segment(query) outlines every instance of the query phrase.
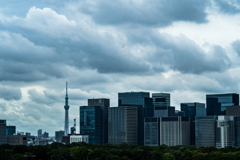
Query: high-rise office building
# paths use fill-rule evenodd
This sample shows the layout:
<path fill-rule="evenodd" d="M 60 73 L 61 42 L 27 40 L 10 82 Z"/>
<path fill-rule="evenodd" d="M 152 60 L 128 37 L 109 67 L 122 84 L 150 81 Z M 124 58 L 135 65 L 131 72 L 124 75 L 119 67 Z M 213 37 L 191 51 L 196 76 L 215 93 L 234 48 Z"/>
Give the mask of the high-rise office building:
<path fill-rule="evenodd" d="M 65 132 L 63 131 L 55 131 L 55 140 L 58 142 L 62 142 L 63 137 Z"/>
<path fill-rule="evenodd" d="M 171 107 L 169 106 L 167 107 L 154 107 L 154 117 L 168 117 L 175 116 L 175 107 Z"/>
<path fill-rule="evenodd" d="M 227 94 L 216 94 L 206 95 L 206 99 L 207 115 L 226 115 L 226 106 L 232 106 L 239 105 L 239 94 L 233 93 L 229 93 Z"/>
<path fill-rule="evenodd" d="M 38 138 L 42 138 L 42 129 L 39 129 L 38 132 Z"/>
<path fill-rule="evenodd" d="M 200 117 L 196 117 L 195 122 L 195 145 L 198 147 L 203 147 L 201 146 L 207 147 L 211 146 L 215 147 L 216 139 L 216 124 L 217 116 L 198 116 Z"/>
<path fill-rule="evenodd" d="M 123 143 L 132 144 L 138 144 L 138 107 L 136 106 L 121 106 L 117 107 L 110 107 L 108 113 L 109 113 L 108 122 L 108 126 L 109 130 L 108 133 L 109 137 L 108 138 L 108 142 L 112 144 L 119 144 Z"/>
<path fill-rule="evenodd" d="M 203 103 L 193 102 L 195 103 L 183 103 L 179 104 L 181 105 L 181 111 L 184 111 L 186 117 L 190 117 L 190 143 L 191 145 L 195 145 L 195 117 L 198 116 L 206 116 L 206 111 L 205 104 Z"/>
<path fill-rule="evenodd" d="M 160 145 L 160 118 L 154 117 L 155 118 L 151 117 L 147 117 L 149 118 L 144 118 L 144 145 L 152 146 L 156 146 Z"/>
<path fill-rule="evenodd" d="M 145 118 L 145 122 L 144 127 L 145 125 L 144 144 L 146 145 L 153 146 L 162 145 L 164 144 L 169 146 L 184 145 L 189 145 L 190 143 L 190 121 L 189 117 L 156 117 L 152 118 Z"/>
<path fill-rule="evenodd" d="M 216 127 L 216 148 L 223 148 L 229 146 L 234 146 L 235 144 L 235 135 L 234 120 L 234 116 L 218 116 Z"/>
<path fill-rule="evenodd" d="M 65 111 L 65 120 L 64 127 L 65 135 L 67 136 L 69 133 L 69 117 L 68 114 L 69 116 L 68 112 L 69 108 L 70 108 L 68 104 L 68 98 L 69 100 L 68 95 L 67 88 L 68 90 L 67 85 L 67 81 L 66 83 L 66 90 L 65 105 L 64 107 Z"/>
<path fill-rule="evenodd" d="M 132 106 L 141 105 L 143 107 L 143 111 L 144 117 L 153 117 L 154 115 L 154 111 L 152 98 L 150 98 L 150 93 L 148 92 L 124 92 L 122 93 L 118 93 L 118 106 L 122 106 L 129 105 L 127 106 L 134 105 Z"/>
<path fill-rule="evenodd" d="M 0 119 L 0 144 L 7 144 L 6 128 L 6 120 Z"/>
<path fill-rule="evenodd" d="M 81 106 L 80 109 L 80 134 L 83 135 L 89 135 L 89 143 L 92 144 L 98 144 L 102 145 L 102 111 L 100 106 Z"/>
<path fill-rule="evenodd" d="M 144 145 L 144 117 L 153 117 L 154 115 L 154 109 L 152 101 L 152 98 L 148 97 L 150 96 L 149 92 L 125 92 L 123 93 L 118 93 L 118 105 L 121 106 L 138 106 L 138 144 L 140 145 Z"/>
<path fill-rule="evenodd" d="M 240 116 L 240 106 L 238 105 L 236 106 L 227 106 L 226 109 L 226 115 L 231 116 Z"/>
<path fill-rule="evenodd" d="M 205 146 L 203 147 L 213 146 L 217 148 L 223 148 L 229 146 L 237 146 L 237 148 L 240 144 L 240 116 L 204 116 L 200 117 L 196 117 L 196 146 L 199 147 Z"/>
<path fill-rule="evenodd" d="M 107 142 L 108 144 L 108 109 L 110 106 L 110 99 L 100 98 L 96 99 L 88 99 L 88 106 L 100 106 L 102 111 L 102 145 L 106 144 Z"/>
<path fill-rule="evenodd" d="M 176 116 L 179 117 L 177 116 L 184 117 L 185 117 L 185 112 L 183 111 L 175 110 L 175 116 Z"/>
<path fill-rule="evenodd" d="M 6 126 L 7 133 L 6 131 L 7 135 L 12 135 L 16 134 L 16 126 Z"/>
<path fill-rule="evenodd" d="M 185 145 L 190 145 L 190 121 L 189 117 L 160 117 L 160 145 L 162 145 L 164 144 L 168 146 Z"/>
<path fill-rule="evenodd" d="M 166 107 L 170 106 L 170 94 L 168 93 L 152 93 L 152 95 L 153 103 L 154 107 Z"/>

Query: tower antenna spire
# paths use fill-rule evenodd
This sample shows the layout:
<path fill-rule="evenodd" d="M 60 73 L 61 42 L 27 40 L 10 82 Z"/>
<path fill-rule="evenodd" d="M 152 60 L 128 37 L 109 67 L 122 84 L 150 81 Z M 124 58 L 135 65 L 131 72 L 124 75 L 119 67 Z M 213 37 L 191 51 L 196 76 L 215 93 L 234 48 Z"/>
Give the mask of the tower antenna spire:
<path fill-rule="evenodd" d="M 67 87 L 68 83 L 67 81 L 66 83 L 66 94 L 69 94 L 67 93 L 68 85 Z"/>

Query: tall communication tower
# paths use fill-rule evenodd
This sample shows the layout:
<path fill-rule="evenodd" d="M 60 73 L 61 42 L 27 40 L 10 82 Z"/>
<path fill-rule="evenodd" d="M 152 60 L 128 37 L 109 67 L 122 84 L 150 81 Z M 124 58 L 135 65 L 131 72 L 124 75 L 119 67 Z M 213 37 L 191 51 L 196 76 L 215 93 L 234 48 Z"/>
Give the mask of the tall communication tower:
<path fill-rule="evenodd" d="M 66 91 L 65 104 L 64 108 L 65 110 L 65 119 L 64 130 L 64 134 L 67 135 L 69 134 L 69 119 L 68 112 L 69 108 L 68 101 L 69 97 L 68 99 L 68 92 L 67 91 L 68 87 L 67 89 L 68 85 L 67 87 L 68 83 L 66 81 Z"/>

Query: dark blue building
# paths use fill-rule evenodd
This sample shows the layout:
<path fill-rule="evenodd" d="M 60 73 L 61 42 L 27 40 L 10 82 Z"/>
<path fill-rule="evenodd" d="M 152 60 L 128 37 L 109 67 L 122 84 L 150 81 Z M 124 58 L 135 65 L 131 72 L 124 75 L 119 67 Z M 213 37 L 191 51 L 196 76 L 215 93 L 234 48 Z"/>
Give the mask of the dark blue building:
<path fill-rule="evenodd" d="M 122 93 L 118 93 L 118 106 L 131 105 L 139 105 L 143 106 L 144 113 L 144 117 L 153 117 L 154 115 L 154 110 L 153 101 L 151 97 L 150 99 L 150 93 L 148 92 L 126 92 Z"/>
<path fill-rule="evenodd" d="M 190 143 L 191 145 L 195 145 L 195 117 L 198 116 L 206 116 L 206 111 L 205 104 L 203 103 L 199 103 L 196 102 L 192 103 L 181 103 L 181 111 L 184 111 L 186 117 L 190 117 Z"/>
<path fill-rule="evenodd" d="M 150 98 L 150 96 L 149 92 L 126 92 L 122 93 L 118 93 L 118 105 L 121 106 L 137 106 L 138 108 L 138 144 L 140 145 L 144 145 L 144 118 L 147 117 L 153 117 L 154 115 L 154 108 L 152 98 Z"/>
<path fill-rule="evenodd" d="M 206 99 L 207 115 L 226 115 L 226 106 L 232 106 L 239 105 L 239 94 L 233 93 L 229 93 L 227 94 L 218 94 L 206 95 Z"/>
<path fill-rule="evenodd" d="M 88 106 L 100 106 L 102 111 L 102 143 L 103 145 L 107 143 L 108 143 L 108 109 L 110 106 L 110 99 L 103 98 L 99 98 L 97 99 L 88 99 Z"/>
<path fill-rule="evenodd" d="M 102 111 L 100 106 L 81 106 L 80 109 L 80 134 L 83 135 L 89 135 L 89 143 L 92 144 L 98 144 L 102 145 Z"/>
<path fill-rule="evenodd" d="M 16 126 L 6 126 L 6 135 L 12 135 L 16 134 Z"/>

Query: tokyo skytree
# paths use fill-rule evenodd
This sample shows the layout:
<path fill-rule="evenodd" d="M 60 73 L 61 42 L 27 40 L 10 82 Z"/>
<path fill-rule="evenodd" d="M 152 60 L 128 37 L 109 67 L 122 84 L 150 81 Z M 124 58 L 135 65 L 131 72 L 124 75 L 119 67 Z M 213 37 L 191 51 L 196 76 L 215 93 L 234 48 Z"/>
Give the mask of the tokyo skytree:
<path fill-rule="evenodd" d="M 68 112 L 69 108 L 68 101 L 69 98 L 68 97 L 67 88 L 68 90 L 67 85 L 67 81 L 66 83 L 66 90 L 65 105 L 64 107 L 65 111 L 65 119 L 64 130 L 64 134 L 67 135 L 69 134 L 69 119 Z"/>

